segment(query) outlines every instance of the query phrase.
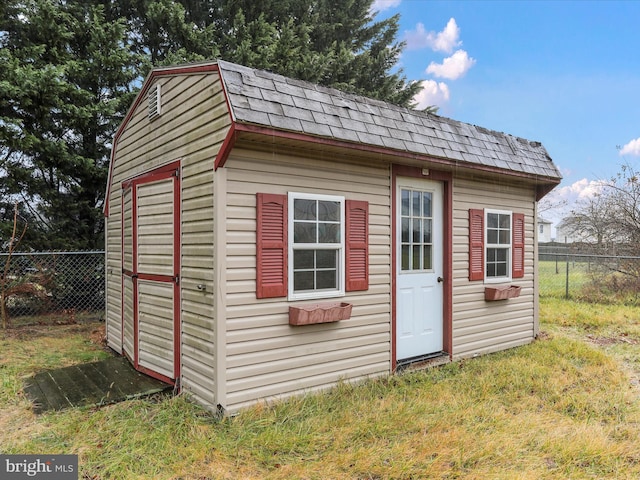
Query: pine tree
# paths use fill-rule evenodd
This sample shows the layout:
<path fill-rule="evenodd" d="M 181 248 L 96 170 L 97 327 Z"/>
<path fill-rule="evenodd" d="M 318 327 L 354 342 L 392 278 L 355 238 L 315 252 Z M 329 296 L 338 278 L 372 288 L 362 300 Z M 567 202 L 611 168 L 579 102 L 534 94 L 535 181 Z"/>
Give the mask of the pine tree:
<path fill-rule="evenodd" d="M 154 66 L 219 58 L 410 107 L 421 83 L 407 80 L 397 65 L 404 44 L 397 41 L 398 16 L 377 22 L 370 11 L 372 0 L 76 0 L 6 0 L 0 3 L 0 205 L 11 205 L 19 199 L 24 216 L 30 217 L 30 231 L 23 244 L 38 247 L 45 238 L 48 248 L 100 248 L 103 243 L 103 221 L 101 216 L 111 139 L 148 71 Z"/>
<path fill-rule="evenodd" d="M 50 248 L 99 248 L 103 242 L 103 220 L 100 213 L 104 194 L 110 141 L 134 95 L 132 83 L 137 76 L 135 57 L 124 46 L 125 25 L 123 21 L 107 22 L 102 7 L 83 3 L 62 3 L 51 0 L 31 0 L 26 2 L 13 1 L 8 7 L 0 38 L 0 166 L 6 174 L 0 180 L 0 192 L 6 197 L 19 197 L 30 210 L 30 214 L 40 221 L 30 228 L 38 228 L 47 235 Z"/>

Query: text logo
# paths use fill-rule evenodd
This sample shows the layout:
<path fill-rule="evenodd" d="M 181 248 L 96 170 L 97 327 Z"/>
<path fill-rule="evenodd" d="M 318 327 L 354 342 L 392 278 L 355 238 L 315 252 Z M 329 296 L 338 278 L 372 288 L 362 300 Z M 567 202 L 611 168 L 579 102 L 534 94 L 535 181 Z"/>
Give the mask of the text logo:
<path fill-rule="evenodd" d="M 0 455 L 0 478 L 4 480 L 78 480 L 78 459 L 77 455 Z"/>

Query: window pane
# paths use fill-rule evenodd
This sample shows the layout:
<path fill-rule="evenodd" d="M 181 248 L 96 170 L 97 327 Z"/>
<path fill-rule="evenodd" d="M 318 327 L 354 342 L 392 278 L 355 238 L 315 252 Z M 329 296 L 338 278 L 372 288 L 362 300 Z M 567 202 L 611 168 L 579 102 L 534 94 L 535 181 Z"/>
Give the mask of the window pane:
<path fill-rule="evenodd" d="M 310 223 L 294 222 L 294 243 L 316 243 L 316 223 Z"/>
<path fill-rule="evenodd" d="M 411 268 L 409 268 L 410 262 L 410 247 L 407 245 L 403 245 L 402 247 L 401 254 L 402 252 L 401 259 L 401 264 L 402 264 L 401 268 L 403 271 L 407 271 Z"/>
<path fill-rule="evenodd" d="M 510 242 L 510 232 L 507 230 L 500 230 L 499 233 L 499 244 L 507 244 L 507 246 Z"/>
<path fill-rule="evenodd" d="M 432 243 L 432 220 L 430 219 L 427 219 L 423 220 L 423 243 Z"/>
<path fill-rule="evenodd" d="M 337 269 L 337 250 L 316 250 L 316 268 L 320 269 L 325 268 Z"/>
<path fill-rule="evenodd" d="M 318 243 L 340 243 L 340 224 L 334 224 L 320 223 L 318 226 L 319 234 Z"/>
<path fill-rule="evenodd" d="M 425 245 L 423 248 L 423 268 L 427 270 L 432 269 L 432 246 L 430 245 Z"/>
<path fill-rule="evenodd" d="M 488 278 L 491 277 L 495 277 L 496 275 L 496 271 L 495 264 L 491 263 L 487 263 L 486 268 L 486 275 Z"/>
<path fill-rule="evenodd" d="M 430 193 L 425 192 L 424 194 L 423 192 L 423 216 L 426 217 L 431 217 L 432 215 L 432 194 Z"/>
<path fill-rule="evenodd" d="M 421 268 L 421 254 L 420 256 L 421 249 L 419 245 L 415 245 L 412 249 L 413 258 L 412 261 L 412 270 L 420 270 Z"/>
<path fill-rule="evenodd" d="M 414 218 L 412 221 L 412 241 L 416 243 L 420 243 L 421 231 L 421 220 L 418 218 Z"/>
<path fill-rule="evenodd" d="M 496 258 L 496 249 L 494 248 L 488 248 L 487 251 L 487 262 L 495 262 Z"/>
<path fill-rule="evenodd" d="M 314 250 L 297 250 L 293 252 L 294 264 L 294 270 L 307 269 L 314 269 Z"/>
<path fill-rule="evenodd" d="M 410 215 L 410 196 L 409 198 L 410 192 L 407 190 L 402 189 L 401 194 L 401 198 L 402 196 L 401 205 L 401 215 L 406 216 Z"/>
<path fill-rule="evenodd" d="M 316 289 L 326 289 L 337 288 L 337 279 L 336 270 L 324 270 L 322 271 L 318 271 L 316 275 Z"/>
<path fill-rule="evenodd" d="M 301 199 L 294 199 L 294 220 L 316 220 L 316 206 L 317 202 L 315 200 Z"/>
<path fill-rule="evenodd" d="M 507 276 L 507 268 L 506 263 L 500 263 L 496 264 L 496 276 Z"/>
<path fill-rule="evenodd" d="M 412 215 L 415 216 L 420 216 L 421 214 L 421 192 L 417 192 L 416 191 L 412 192 Z"/>
<path fill-rule="evenodd" d="M 502 229 L 510 229 L 510 225 L 511 223 L 510 219 L 510 215 L 506 215 L 503 214 L 499 215 L 499 227 Z"/>
<path fill-rule="evenodd" d="M 314 271 L 302 271 L 300 272 L 294 272 L 294 291 L 314 290 Z"/>
<path fill-rule="evenodd" d="M 491 228 L 495 229 L 498 228 L 499 223 L 498 222 L 498 214 L 488 213 L 487 216 L 487 228 Z"/>
<path fill-rule="evenodd" d="M 340 221 L 340 203 L 331 201 L 318 201 L 318 221 Z"/>
<path fill-rule="evenodd" d="M 402 218 L 402 226 L 401 241 L 404 243 L 409 243 L 410 241 L 410 229 L 409 227 L 410 223 L 410 219 L 408 218 Z"/>
<path fill-rule="evenodd" d="M 507 258 L 507 251 L 508 250 L 500 248 L 502 249 L 496 249 L 496 260 L 499 262 L 506 262 Z"/>
<path fill-rule="evenodd" d="M 497 244 L 498 242 L 498 231 L 496 230 L 487 230 L 487 243 L 490 244 Z"/>

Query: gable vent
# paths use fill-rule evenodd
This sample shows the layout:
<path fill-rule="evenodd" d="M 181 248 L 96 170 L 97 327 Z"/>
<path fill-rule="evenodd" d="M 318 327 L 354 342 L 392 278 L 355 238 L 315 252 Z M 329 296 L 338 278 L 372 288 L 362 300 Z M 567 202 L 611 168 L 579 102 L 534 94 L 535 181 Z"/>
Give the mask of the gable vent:
<path fill-rule="evenodd" d="M 148 96 L 148 119 L 152 120 L 160 116 L 161 112 L 161 86 L 159 83 L 150 89 Z"/>

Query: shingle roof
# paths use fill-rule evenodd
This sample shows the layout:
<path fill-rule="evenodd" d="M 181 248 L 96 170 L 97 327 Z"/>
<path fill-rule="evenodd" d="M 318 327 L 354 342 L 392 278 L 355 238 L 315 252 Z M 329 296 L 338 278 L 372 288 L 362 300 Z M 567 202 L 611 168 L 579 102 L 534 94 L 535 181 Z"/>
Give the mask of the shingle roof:
<path fill-rule="evenodd" d="M 541 143 L 532 141 L 431 114 L 397 106 L 377 100 L 342 92 L 338 90 L 219 60 L 218 67 L 226 89 L 234 121 L 282 130 L 385 148 L 412 154 L 426 155 L 474 165 L 480 165 L 559 180 L 561 175 Z"/>

